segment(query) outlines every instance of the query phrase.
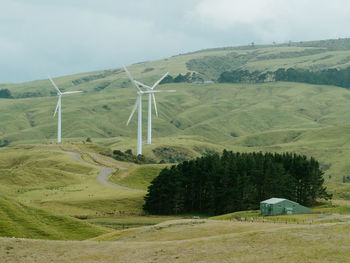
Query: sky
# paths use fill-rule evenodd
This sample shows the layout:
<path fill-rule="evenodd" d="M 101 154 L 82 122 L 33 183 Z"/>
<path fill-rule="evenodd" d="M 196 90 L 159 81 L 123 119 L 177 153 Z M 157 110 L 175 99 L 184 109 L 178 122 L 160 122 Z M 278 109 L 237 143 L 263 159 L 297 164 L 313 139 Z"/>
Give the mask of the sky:
<path fill-rule="evenodd" d="M 143 61 L 155 60 L 207 48 L 246 45 L 252 42 L 259 44 L 284 43 L 290 41 L 300 41 L 345 38 L 350 37 L 350 3 L 346 0 L 174 0 L 170 1 L 160 0 L 41 0 L 0 0 L 0 83 L 9 82 L 21 82 L 45 78 L 49 75 L 53 77 L 85 72 L 114 68 Z"/>

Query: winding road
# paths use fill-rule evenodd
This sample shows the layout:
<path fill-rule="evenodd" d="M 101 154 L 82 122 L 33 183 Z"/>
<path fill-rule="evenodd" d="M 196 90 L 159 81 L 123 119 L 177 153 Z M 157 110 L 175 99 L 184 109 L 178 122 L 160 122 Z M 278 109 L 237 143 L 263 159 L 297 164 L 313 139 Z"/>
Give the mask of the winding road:
<path fill-rule="evenodd" d="M 67 153 L 73 157 L 77 161 L 96 168 L 100 169 L 100 172 L 97 178 L 97 180 L 99 183 L 109 187 L 112 187 L 117 189 L 126 190 L 134 190 L 129 188 L 124 187 L 109 183 L 107 180 L 108 178 L 111 174 L 113 170 L 112 168 L 109 168 L 92 164 L 82 159 L 81 158 L 78 154 L 74 152 L 65 151 L 63 152 Z M 126 170 L 127 169 L 123 167 L 119 167 L 119 169 L 124 170 Z"/>

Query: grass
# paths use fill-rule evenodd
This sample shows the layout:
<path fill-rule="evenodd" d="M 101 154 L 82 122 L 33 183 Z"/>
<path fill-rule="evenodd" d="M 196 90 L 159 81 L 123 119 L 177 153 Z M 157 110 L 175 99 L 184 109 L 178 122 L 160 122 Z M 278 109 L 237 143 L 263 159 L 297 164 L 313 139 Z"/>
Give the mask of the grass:
<path fill-rule="evenodd" d="M 291 151 L 316 157 L 324 168 L 329 181 L 340 182 L 349 167 L 345 156 L 350 153 L 349 145 L 350 115 L 350 91 L 338 87 L 310 85 L 299 83 L 231 84 L 216 84 L 204 86 L 180 83 L 167 85 L 167 88 L 178 90 L 175 94 L 158 96 L 159 119 L 153 118 L 153 145 L 144 145 L 143 149 L 146 156 L 157 161 L 165 160 L 175 162 L 200 156 L 209 152 L 220 151 L 224 148 L 236 151 Z M 81 142 L 90 136 L 95 143 L 114 149 L 124 150 L 131 149 L 135 152 L 136 138 L 136 119 L 132 121 L 128 127 L 124 125 L 134 101 L 135 91 L 131 88 L 107 88 L 99 92 L 94 91 L 93 85 L 99 85 L 93 81 L 81 87 L 87 91 L 79 97 L 81 104 L 76 103 L 76 98 L 66 97 L 63 107 L 63 136 L 65 142 Z M 54 143 L 56 135 L 56 120 L 51 118 L 50 113 L 55 102 L 53 97 L 11 100 L 1 100 L 0 109 L 0 118 L 2 122 L 0 138 L 11 140 L 12 145 L 24 143 Z M 117 76 L 125 80 L 122 74 L 118 72 Z M 30 121 L 25 113 L 30 112 Z M 102 105 L 109 105 L 109 109 L 105 109 Z M 142 121 L 147 122 L 145 113 Z M 103 148 L 95 151 L 106 151 Z M 8 118 L 10 113 L 13 118 Z"/>
<path fill-rule="evenodd" d="M 160 118 L 153 118 L 153 145 L 144 145 L 144 154 L 157 161 L 163 160 L 173 162 L 196 157 L 209 152 L 220 151 L 224 148 L 236 151 L 291 151 L 315 156 L 321 163 L 326 172 L 326 177 L 332 182 L 339 182 L 349 168 L 345 156 L 349 155 L 350 105 L 350 93 L 346 89 L 329 86 L 308 85 L 301 83 L 223 84 L 203 85 L 183 83 L 163 85 L 159 88 L 177 89 L 175 94 L 159 94 L 157 98 Z M 86 93 L 66 97 L 63 102 L 63 137 L 65 142 L 85 141 L 88 136 L 96 143 L 115 149 L 123 150 L 132 149 L 135 153 L 136 137 L 136 118 L 126 128 L 125 124 L 135 99 L 135 90 L 128 81 L 126 74 L 120 68 L 115 70 L 84 73 L 55 79 L 59 87 L 65 90 L 82 90 Z M 139 63 L 128 67 L 135 78 L 149 84 L 153 82 L 167 70 L 173 75 L 187 72 L 188 62 L 195 61 L 196 67 L 200 66 L 207 79 L 218 74 L 217 70 L 223 70 L 218 63 L 228 66 L 227 60 L 239 58 L 244 58 L 240 68 L 254 70 L 274 70 L 279 67 L 299 67 L 311 69 L 319 69 L 333 67 L 345 67 L 349 65 L 349 39 L 314 42 L 292 43 L 283 45 L 229 48 L 205 50 L 177 56 L 162 60 Z M 0 139 L 8 139 L 12 145 L 35 143 L 54 144 L 56 135 L 56 120 L 51 118 L 57 98 L 49 94 L 54 90 L 47 79 L 18 84 L 3 84 L 1 88 L 9 88 L 14 95 L 33 90 L 41 93 L 43 97 L 11 100 L 1 99 L 0 108 Z M 147 121 L 144 113 L 143 124 Z"/>
<path fill-rule="evenodd" d="M 20 237 L 54 239 L 82 239 L 93 238 L 104 243 L 91 241 L 79 242 L 44 241 L 0 238 L 0 257 L 6 262 L 72 262 L 76 261 L 93 262 L 101 261 L 108 262 L 218 262 L 222 261 L 249 262 L 347 262 L 350 257 L 348 249 L 350 244 L 348 219 L 350 200 L 348 185 L 340 183 L 350 168 L 347 157 L 350 153 L 350 91 L 339 87 L 293 83 L 231 84 L 202 85 L 183 83 L 162 85 L 158 88 L 178 90 L 175 94 L 158 94 L 157 101 L 160 117 L 153 119 L 153 144 L 143 144 L 143 154 L 156 161 L 176 162 L 227 149 L 240 152 L 261 151 L 283 152 L 289 151 L 316 157 L 325 173 L 326 185 L 335 198 L 333 204 L 315 208 L 313 214 L 264 218 L 264 222 L 233 222 L 242 218 L 259 218 L 256 211 L 245 211 L 217 217 L 212 220 L 182 220 L 168 221 L 179 217 L 141 217 L 144 194 L 149 183 L 164 166 L 160 165 L 139 165 L 115 161 L 108 156 L 113 149 L 135 151 L 137 122 L 134 118 L 127 128 L 125 124 L 135 99 L 135 91 L 124 72 L 117 70 L 78 74 L 55 79 L 59 87 L 65 90 L 84 90 L 86 93 L 64 97 L 62 117 L 63 145 L 55 144 L 57 122 L 52 116 L 57 98 L 49 94 L 54 90 L 47 79 L 19 84 L 2 84 L 0 88 L 9 88 L 15 97 L 28 91 L 38 91 L 42 97 L 11 100 L 0 99 L 0 139 L 9 139 L 11 147 L 0 148 L 0 192 L 9 198 L 0 198 L 1 206 L 0 213 L 1 235 Z M 345 67 L 350 66 L 348 41 L 295 43 L 290 46 L 286 45 L 217 49 L 176 56 L 168 59 L 131 65 L 129 69 L 135 78 L 150 85 L 168 70 L 172 76 L 189 71 L 186 64 L 192 59 L 195 71 L 200 69 L 206 79 L 215 78 L 223 67 L 229 66 L 230 58 L 244 57 L 238 66 L 243 69 L 258 70 L 275 70 L 280 67 L 298 67 L 318 70 L 331 67 Z M 69 155 L 60 151 L 74 151 L 86 161 L 96 165 L 111 167 L 115 170 L 109 181 L 131 188 L 127 190 L 118 190 L 96 183 L 99 169 L 78 162 Z M 87 218 L 85 222 L 67 216 Z M 93 143 L 85 143 L 87 137 L 92 138 Z M 142 123 L 148 122 L 144 113 Z M 121 166 L 129 170 L 117 170 Z M 312 225 L 295 224 L 308 222 Z M 276 222 L 286 222 L 292 224 L 280 224 Z"/>
<path fill-rule="evenodd" d="M 99 169 L 78 162 L 69 155 L 61 151 L 61 147 L 67 150 L 78 150 L 85 153 L 86 149 L 84 144 L 68 144 L 60 146 L 18 146 L 11 148 L 6 148 L 0 149 L 0 180 L 1 184 L 0 189 L 5 193 L 24 204 L 48 210 L 60 214 L 73 216 L 80 215 L 91 215 L 120 212 L 128 213 L 141 214 L 142 210 L 143 198 L 144 192 L 140 191 L 126 190 L 117 190 L 97 183 L 96 179 L 99 172 Z M 113 162 L 112 158 L 104 161 Z M 114 165 L 118 165 L 117 161 Z"/>
<path fill-rule="evenodd" d="M 215 220 L 237 221 L 246 222 L 254 222 L 275 223 L 298 224 L 319 224 L 337 222 L 342 222 L 347 221 L 350 217 L 350 207 L 343 204 L 343 205 L 338 204 L 338 205 L 333 204 L 329 201 L 320 204 L 316 206 L 312 207 L 312 212 L 307 214 L 300 214 L 286 215 L 286 214 L 270 216 L 262 216 L 259 210 L 241 211 L 215 216 L 208 219 Z"/>
<path fill-rule="evenodd" d="M 101 227 L 95 226 L 82 221 L 65 216 L 59 216 L 43 210 L 27 206 L 8 198 L 0 197 L 0 236 L 15 237 L 27 238 L 46 239 L 71 240 L 82 240 L 103 234 L 104 233 L 108 232 L 108 230 Z"/>
<path fill-rule="evenodd" d="M 99 153 L 108 153 L 108 148 L 99 145 L 78 143 L 59 145 L 30 145 L 10 147 L 0 149 L 0 186 L 1 192 L 11 197 L 15 205 L 10 209 L 4 209 L 1 203 L 0 218 L 1 227 L 0 236 L 9 236 L 33 238 L 62 239 L 86 239 L 108 231 L 98 226 L 114 228 L 114 229 L 125 228 L 156 224 L 165 220 L 173 219 L 176 217 L 154 217 L 138 216 L 143 213 L 142 207 L 145 190 L 150 182 L 165 165 L 148 165 L 140 166 L 135 164 L 119 162 Z M 120 165 L 127 169 L 124 177 L 118 177 L 121 184 L 130 188 L 125 190 L 111 188 L 97 183 L 98 169 L 77 161 L 63 151 L 72 151 L 77 153 L 86 161 L 96 165 L 114 167 L 116 172 Z M 88 218 L 85 222 L 80 221 L 71 217 Z M 18 210 L 19 215 L 14 214 L 14 210 Z M 51 213 L 62 215 L 55 217 Z M 37 218 L 38 224 L 34 223 Z M 62 224 L 62 229 L 58 228 Z"/>
<path fill-rule="evenodd" d="M 208 262 L 314 262 L 348 262 L 350 255 L 348 248 L 350 244 L 349 234 L 350 227 L 349 223 L 341 223 L 321 225 L 298 225 L 228 222 L 204 220 L 199 223 L 193 223 L 193 220 L 165 222 L 156 226 L 144 227 L 115 232 L 114 236 L 108 236 L 115 242 L 98 242 L 94 241 L 76 242 L 50 241 L 0 238 L 0 256 L 6 262 L 48 262 L 52 261 L 65 262 L 83 261 L 88 262 Z"/>
<path fill-rule="evenodd" d="M 260 216 L 260 212 L 257 210 L 253 210 L 249 211 L 242 211 L 231 213 L 221 215 L 212 217 L 210 217 L 210 219 L 215 220 L 237 220 L 244 217 L 244 218 L 251 217 L 255 217 Z"/>
<path fill-rule="evenodd" d="M 104 226 L 118 230 L 130 228 L 140 227 L 144 226 L 155 225 L 162 222 L 170 220 L 178 219 L 177 217 L 173 216 L 143 216 L 123 215 L 112 216 L 104 217 L 92 217 L 87 219 L 87 222 L 97 225 Z"/>
<path fill-rule="evenodd" d="M 139 166 L 131 170 L 131 169 L 124 171 L 119 170 L 112 175 L 109 181 L 118 185 L 124 186 L 137 189 L 146 190 L 147 190 L 148 187 L 150 182 L 156 177 L 157 177 L 160 171 L 168 165 L 144 165 L 140 167 Z"/>
<path fill-rule="evenodd" d="M 299 83 L 233 84 L 216 84 L 205 86 L 181 84 L 167 84 L 167 88 L 175 88 L 178 93 L 169 95 L 159 95 L 158 104 L 160 119 L 154 118 L 153 127 L 153 145 L 144 145 L 143 149 L 146 156 L 157 161 L 179 161 L 183 158 L 187 159 L 197 157 L 209 152 L 220 151 L 225 148 L 236 151 L 290 151 L 314 156 L 319 159 L 326 172 L 326 177 L 330 177 L 330 181 L 340 182 L 349 167 L 345 156 L 350 153 L 349 145 L 350 91 L 337 87 L 310 85 Z M 66 97 L 63 112 L 63 136 L 65 142 L 80 142 L 90 136 L 95 143 L 114 149 L 124 150 L 131 149 L 135 152 L 136 138 L 136 120 L 132 121 L 128 127 L 124 125 L 133 102 L 134 90 L 130 88 L 106 89 L 98 93 L 98 99 L 95 91 L 86 86 L 87 92 L 79 97 L 83 104 L 76 104 L 74 98 Z M 56 122 L 50 116 L 50 98 L 31 98 L 33 99 L 5 100 L 0 106 L 0 119 L 2 123 L 0 137 L 9 139 L 13 145 L 24 143 L 44 143 L 49 144 L 55 142 Z M 31 115 L 35 124 L 32 128 L 23 112 L 33 111 Z M 8 111 L 13 115 L 22 117 L 7 119 Z M 100 149 L 90 149 L 98 152 L 107 151 L 104 147 Z M 103 108 L 104 104 L 110 105 L 110 111 Z M 147 122 L 145 113 L 143 121 Z"/>
<path fill-rule="evenodd" d="M 260 229 L 261 226 L 243 225 L 237 225 L 229 223 L 225 224 L 219 222 L 202 220 L 181 219 L 183 220 L 177 220 L 167 221 L 153 226 L 117 231 L 103 235 L 99 237 L 93 238 L 90 240 L 97 241 L 108 241 L 143 242 L 166 241 L 184 240 L 201 238 L 206 237 L 206 238 L 233 233 L 241 233 L 247 231 L 251 231 L 255 229 Z"/>

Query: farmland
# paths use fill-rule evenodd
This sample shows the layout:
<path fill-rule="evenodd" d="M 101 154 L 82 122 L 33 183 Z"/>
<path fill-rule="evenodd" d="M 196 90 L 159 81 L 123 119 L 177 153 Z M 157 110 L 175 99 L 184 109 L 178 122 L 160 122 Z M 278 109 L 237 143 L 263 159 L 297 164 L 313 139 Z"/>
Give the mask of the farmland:
<path fill-rule="evenodd" d="M 17 84 L 0 84 L 0 89 L 8 89 L 14 98 L 0 98 L 0 144 L 5 141 L 10 144 L 0 148 L 0 255 L 7 262 L 73 262 L 78 260 L 84 262 L 224 262 L 234 259 L 238 262 L 347 262 L 350 256 L 348 249 L 349 245 L 350 185 L 346 180 L 349 171 L 350 137 L 350 91 L 341 87 L 288 82 L 245 83 L 227 84 L 214 82 L 223 69 L 241 69 L 265 71 L 291 67 L 316 70 L 350 67 L 350 41 L 346 40 L 295 43 L 272 46 L 240 47 L 205 50 L 156 61 L 138 63 L 128 67 L 135 78 L 150 85 L 168 70 L 172 76 L 194 72 L 207 80 L 214 80 L 213 84 L 179 83 L 161 84 L 159 89 L 176 89 L 176 94 L 157 94 L 159 117 L 153 119 L 153 144 L 143 144 L 143 153 L 149 164 L 119 161 L 113 158 L 113 150 L 136 152 L 136 119 L 132 120 L 129 126 L 125 125 L 136 98 L 136 91 L 121 68 L 54 78 L 63 91 L 82 90 L 83 94 L 63 98 L 62 119 L 63 144 L 56 144 L 57 120 L 52 117 L 57 98 L 47 79 Z M 201 219 L 191 220 L 198 214 L 162 216 L 146 215 L 142 208 L 149 184 L 163 168 L 187 160 L 223 150 L 238 152 L 294 152 L 319 159 L 328 191 L 333 194 L 333 200 L 315 205 L 311 214 L 262 218 L 257 211 L 242 211 L 215 217 L 200 215 Z M 116 188 L 101 184 L 98 180 L 100 167 L 110 168 L 111 172 L 107 179 Z M 147 120 L 144 113 L 143 120 L 145 129 Z"/>

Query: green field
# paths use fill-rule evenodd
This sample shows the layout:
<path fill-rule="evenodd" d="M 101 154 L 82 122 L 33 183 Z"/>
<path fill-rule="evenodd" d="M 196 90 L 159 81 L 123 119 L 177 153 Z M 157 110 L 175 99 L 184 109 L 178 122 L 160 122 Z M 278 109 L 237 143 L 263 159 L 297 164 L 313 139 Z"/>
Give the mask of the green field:
<path fill-rule="evenodd" d="M 125 171 L 121 171 L 119 170 L 116 172 L 111 176 L 109 181 L 118 185 L 129 187 L 135 189 L 139 189 L 144 190 L 146 191 L 149 184 L 159 173 L 163 168 L 167 166 L 168 165 L 145 165 L 141 167 L 138 166 L 134 168 L 129 168 L 129 169 Z"/>
<path fill-rule="evenodd" d="M 7 198 L 0 197 L 0 236 L 27 238 L 66 240 L 82 240 L 103 234 L 108 232 L 110 230 L 104 228 L 92 225 L 77 219 L 66 216 L 59 216 L 46 211 L 28 206 L 22 204 Z"/>

